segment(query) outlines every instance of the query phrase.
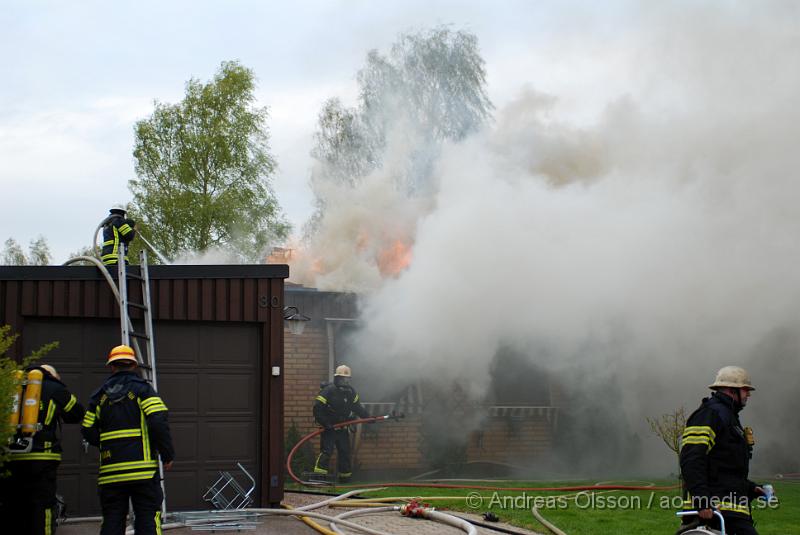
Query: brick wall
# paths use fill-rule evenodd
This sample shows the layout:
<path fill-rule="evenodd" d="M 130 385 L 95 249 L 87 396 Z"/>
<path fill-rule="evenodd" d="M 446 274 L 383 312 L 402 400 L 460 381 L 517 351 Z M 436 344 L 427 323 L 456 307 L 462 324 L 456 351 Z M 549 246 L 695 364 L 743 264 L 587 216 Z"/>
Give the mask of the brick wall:
<path fill-rule="evenodd" d="M 296 425 L 301 435 L 305 435 L 317 429 L 313 417 L 312 409 L 314 399 L 319 391 L 320 383 L 328 379 L 328 349 L 327 334 L 324 329 L 314 328 L 306 328 L 302 335 L 291 335 L 288 330 L 284 330 L 284 349 L 285 355 L 284 368 L 284 415 L 285 429 L 288 430 L 292 424 Z"/>
<path fill-rule="evenodd" d="M 329 354 L 327 332 L 324 328 L 307 327 L 302 335 L 292 335 L 285 329 L 284 410 L 285 427 L 287 431 L 294 424 L 302 436 L 317 429 L 312 412 L 313 401 L 318 393 L 320 383 L 328 379 L 328 364 Z M 518 463 L 521 459 L 532 460 L 547 454 L 552 446 L 552 425 L 547 418 L 533 416 L 524 418 L 494 417 L 484 420 L 483 431 L 474 431 L 468 436 L 467 461 L 486 460 L 500 462 Z M 420 433 L 422 417 L 417 413 L 397 422 L 380 423 L 362 427 L 358 440 L 354 467 L 363 470 L 422 470 L 427 466 L 420 452 Z M 314 450 L 318 447 L 318 441 L 314 441 Z"/>
<path fill-rule="evenodd" d="M 401 469 L 416 470 L 422 468 L 424 464 L 419 448 L 421 419 L 421 415 L 410 415 L 400 420 L 361 426 L 361 431 L 358 436 L 358 441 L 356 453 L 356 466 L 362 470 L 382 470 Z"/>
<path fill-rule="evenodd" d="M 521 460 L 533 460 L 541 457 L 550 452 L 552 441 L 552 424 L 542 417 L 529 417 L 519 420 L 508 418 L 492 418 L 486 421 L 481 431 L 475 431 L 470 434 L 467 450 L 467 461 L 485 460 L 500 462 L 517 463 Z"/>

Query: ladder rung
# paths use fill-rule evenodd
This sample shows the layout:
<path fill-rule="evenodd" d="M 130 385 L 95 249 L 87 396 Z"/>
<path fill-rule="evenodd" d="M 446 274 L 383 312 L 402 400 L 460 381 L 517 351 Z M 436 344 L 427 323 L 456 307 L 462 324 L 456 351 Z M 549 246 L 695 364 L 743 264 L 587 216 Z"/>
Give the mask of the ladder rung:
<path fill-rule="evenodd" d="M 136 308 L 145 311 L 149 310 L 147 306 L 143 304 L 131 302 L 128 302 L 128 306 Z"/>
<path fill-rule="evenodd" d="M 150 339 L 149 335 L 146 334 L 133 331 L 130 331 L 129 334 L 131 336 L 143 339 L 148 340 Z"/>
<path fill-rule="evenodd" d="M 126 277 L 129 278 L 133 279 L 142 280 L 142 276 L 140 274 L 134 273 L 131 271 L 127 271 L 126 269 Z"/>

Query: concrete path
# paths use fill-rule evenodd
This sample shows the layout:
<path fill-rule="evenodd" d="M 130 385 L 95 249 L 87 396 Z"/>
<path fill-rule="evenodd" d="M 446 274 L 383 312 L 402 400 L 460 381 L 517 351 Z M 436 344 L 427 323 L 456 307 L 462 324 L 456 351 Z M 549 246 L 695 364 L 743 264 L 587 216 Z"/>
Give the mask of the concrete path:
<path fill-rule="evenodd" d="M 357 517 L 351 520 L 361 525 L 396 535 L 455 535 L 465 533 L 459 529 L 428 520 L 407 518 L 395 512 L 386 512 Z M 257 529 L 238 532 L 259 535 L 313 535 L 318 533 L 297 519 L 289 517 L 262 517 Z M 99 523 L 67 524 L 60 526 L 57 531 L 57 535 L 95 535 L 99 533 Z M 286 492 L 284 503 L 297 507 L 321 501 L 327 498 L 323 496 Z M 210 532 L 193 531 L 189 528 L 179 528 L 165 531 L 168 535 L 194 535 Z M 344 508 L 322 508 L 315 511 L 327 515 L 336 516 L 350 509 Z M 498 527 L 508 528 L 525 535 L 541 535 L 535 532 L 497 522 Z M 499 532 L 484 528 L 478 528 L 479 535 L 498 535 Z M 479 515 L 457 514 L 479 521 L 483 521 Z M 234 529 L 216 533 L 237 533 Z M 319 521 L 325 527 L 329 527 L 326 522 Z M 347 529 L 347 533 L 358 533 Z"/>

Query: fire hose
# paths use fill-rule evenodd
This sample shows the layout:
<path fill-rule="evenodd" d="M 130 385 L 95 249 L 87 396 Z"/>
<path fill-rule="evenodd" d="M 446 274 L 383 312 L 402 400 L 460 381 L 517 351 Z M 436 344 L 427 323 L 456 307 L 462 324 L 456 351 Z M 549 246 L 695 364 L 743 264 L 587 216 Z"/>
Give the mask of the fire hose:
<path fill-rule="evenodd" d="M 672 490 L 679 487 L 676 485 L 666 486 L 603 485 L 551 487 L 510 487 L 471 485 L 461 485 L 421 482 L 385 482 L 387 483 L 336 485 L 340 488 L 356 488 L 397 487 L 420 488 L 436 488 L 496 491 L 526 492 L 533 491 L 555 491 L 616 490 Z M 291 450 L 287 457 L 286 465 L 289 476 L 297 483 L 304 486 L 318 486 L 318 483 L 304 481 L 297 476 L 291 466 L 293 457 L 303 444 L 322 433 L 325 429 L 320 428 L 300 439 Z M 351 420 L 334 425 L 333 430 L 351 425 L 366 423 L 381 423 L 389 420 L 402 418 L 403 415 L 390 414 Z"/>

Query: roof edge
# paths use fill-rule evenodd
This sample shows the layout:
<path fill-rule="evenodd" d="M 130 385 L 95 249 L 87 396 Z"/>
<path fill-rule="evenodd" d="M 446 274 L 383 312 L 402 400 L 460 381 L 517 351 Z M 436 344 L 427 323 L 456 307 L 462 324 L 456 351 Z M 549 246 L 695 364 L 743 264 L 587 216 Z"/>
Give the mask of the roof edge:
<path fill-rule="evenodd" d="M 285 279 L 289 277 L 289 266 L 284 264 L 265 264 L 237 265 L 229 264 L 227 265 L 155 265 L 149 266 L 149 275 L 151 279 Z M 103 276 L 98 267 L 92 266 L 0 266 L 0 280 L 104 280 Z M 138 272 L 138 266 L 130 266 L 134 272 Z"/>

